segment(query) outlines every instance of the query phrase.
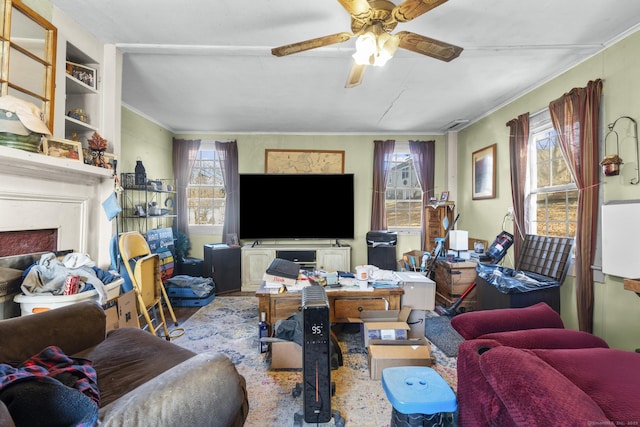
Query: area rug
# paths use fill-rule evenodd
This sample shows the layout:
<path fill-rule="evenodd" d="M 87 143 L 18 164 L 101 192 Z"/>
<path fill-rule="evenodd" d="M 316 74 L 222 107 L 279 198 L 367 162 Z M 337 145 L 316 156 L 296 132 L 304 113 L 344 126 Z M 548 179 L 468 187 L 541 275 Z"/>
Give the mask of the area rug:
<path fill-rule="evenodd" d="M 456 357 L 457 355 L 458 347 L 464 340 L 455 329 L 451 326 L 451 318 L 447 316 L 427 316 L 425 319 L 425 337 L 436 346 L 448 357 Z"/>
<path fill-rule="evenodd" d="M 198 353 L 207 352 L 221 352 L 228 356 L 246 379 L 250 406 L 246 426 L 276 426 L 293 425 L 294 413 L 302 411 L 302 397 L 293 397 L 292 392 L 297 383 L 301 381 L 301 370 L 271 370 L 269 356 L 259 352 L 258 329 L 258 299 L 252 296 L 217 296 L 209 305 L 202 308 L 181 325 L 186 331 L 184 335 L 171 342 Z M 366 348 L 361 345 L 359 331 L 353 328 L 343 328 L 336 332 L 343 354 L 343 366 L 332 372 L 332 380 L 335 384 L 336 393 L 332 400 L 332 410 L 340 412 L 347 426 L 368 427 L 386 427 L 390 425 L 392 409 L 379 380 L 370 380 Z M 437 362 L 432 367 L 456 390 L 457 386 L 455 358 L 448 358 L 436 347 L 431 348 Z M 318 426 L 334 426 L 333 421 Z"/>

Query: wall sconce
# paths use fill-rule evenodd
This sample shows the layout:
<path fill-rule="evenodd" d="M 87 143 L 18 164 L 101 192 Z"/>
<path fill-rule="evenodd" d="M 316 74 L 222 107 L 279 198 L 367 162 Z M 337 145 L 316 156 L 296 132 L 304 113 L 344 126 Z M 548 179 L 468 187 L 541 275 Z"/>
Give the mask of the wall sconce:
<path fill-rule="evenodd" d="M 359 36 L 356 42 L 356 52 L 352 55 L 356 63 L 360 65 L 368 65 L 381 66 L 385 65 L 387 61 L 393 57 L 399 45 L 400 41 L 398 37 L 383 30 L 380 25 L 373 25 L 370 30 Z"/>

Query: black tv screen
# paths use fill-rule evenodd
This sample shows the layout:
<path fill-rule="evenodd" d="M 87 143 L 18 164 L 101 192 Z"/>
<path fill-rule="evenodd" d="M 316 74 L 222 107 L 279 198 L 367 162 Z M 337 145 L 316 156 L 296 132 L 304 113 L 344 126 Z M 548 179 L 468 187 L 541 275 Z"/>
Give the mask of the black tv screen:
<path fill-rule="evenodd" d="M 239 238 L 252 240 L 305 239 L 354 239 L 354 174 L 240 174 L 239 197 L 240 220 L 239 225 Z"/>

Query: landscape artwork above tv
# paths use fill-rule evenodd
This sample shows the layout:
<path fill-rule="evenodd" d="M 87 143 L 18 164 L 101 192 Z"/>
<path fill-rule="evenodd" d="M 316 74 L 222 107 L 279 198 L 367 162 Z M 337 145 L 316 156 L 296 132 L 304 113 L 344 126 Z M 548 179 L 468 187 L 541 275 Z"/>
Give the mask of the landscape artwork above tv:
<path fill-rule="evenodd" d="M 354 239 L 354 174 L 240 174 L 239 197 L 239 208 L 240 214 L 239 239 L 258 241 L 262 240 L 321 239 Z"/>

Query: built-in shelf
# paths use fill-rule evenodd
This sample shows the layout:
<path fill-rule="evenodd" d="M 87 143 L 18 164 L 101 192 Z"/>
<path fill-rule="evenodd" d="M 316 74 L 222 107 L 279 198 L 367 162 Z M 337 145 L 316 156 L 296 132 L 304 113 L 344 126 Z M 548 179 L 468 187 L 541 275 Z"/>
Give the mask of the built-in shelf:
<path fill-rule="evenodd" d="M 7 174 L 48 179 L 59 181 L 76 183 L 81 182 L 85 182 L 89 185 L 110 178 L 114 175 L 112 170 L 85 164 L 77 160 L 47 156 L 40 153 L 35 153 L 8 147 L 0 146 L 0 169 L 2 174 Z"/>
<path fill-rule="evenodd" d="M 66 74 L 67 93 L 72 94 L 98 94 L 98 91 L 94 88 L 90 86 L 68 74 Z"/>
<path fill-rule="evenodd" d="M 68 131 L 84 132 L 89 131 L 98 131 L 98 128 L 87 123 L 73 118 L 66 115 L 65 119 L 66 123 L 66 127 Z"/>

